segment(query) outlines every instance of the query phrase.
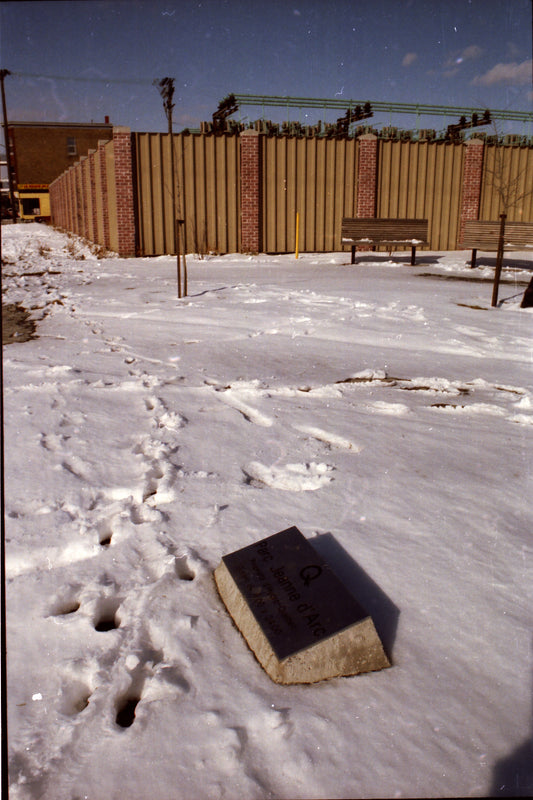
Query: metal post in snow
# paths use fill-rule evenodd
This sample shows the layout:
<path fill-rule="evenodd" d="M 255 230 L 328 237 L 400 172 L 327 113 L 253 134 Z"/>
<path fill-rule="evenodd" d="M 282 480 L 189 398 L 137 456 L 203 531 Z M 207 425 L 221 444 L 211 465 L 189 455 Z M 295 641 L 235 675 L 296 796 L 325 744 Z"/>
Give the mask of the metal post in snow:
<path fill-rule="evenodd" d="M 491 306 L 496 308 L 498 301 L 499 284 L 502 266 L 504 245 L 505 226 L 506 214 L 500 214 L 500 228 L 499 235 L 497 256 L 494 279 Z"/>

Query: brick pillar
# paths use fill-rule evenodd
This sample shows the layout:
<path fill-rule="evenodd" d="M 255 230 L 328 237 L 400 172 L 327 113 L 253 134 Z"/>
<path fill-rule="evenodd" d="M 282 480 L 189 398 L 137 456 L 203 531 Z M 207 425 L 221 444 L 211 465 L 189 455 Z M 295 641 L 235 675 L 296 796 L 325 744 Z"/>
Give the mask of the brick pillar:
<path fill-rule="evenodd" d="M 67 211 L 68 207 L 67 205 L 68 201 L 67 194 L 67 178 L 66 173 L 63 173 L 58 180 L 60 197 L 60 209 L 58 222 L 58 226 L 63 229 L 67 229 L 68 221 Z"/>
<path fill-rule="evenodd" d="M 66 174 L 66 189 L 68 208 L 67 224 L 65 227 L 70 231 L 74 231 L 75 207 L 75 192 L 73 182 L 74 168 L 70 167 Z"/>
<path fill-rule="evenodd" d="M 91 149 L 88 151 L 89 165 L 90 194 L 91 200 L 90 206 L 91 208 L 91 214 L 89 222 L 90 232 L 90 240 L 94 242 L 98 242 L 97 223 L 96 189 L 96 185 L 95 174 L 96 174 L 95 159 L 96 149 Z"/>
<path fill-rule="evenodd" d="M 113 136 L 117 214 L 118 236 L 118 252 L 120 256 L 127 257 L 135 256 L 136 252 L 135 244 L 136 240 L 133 180 L 131 135 L 129 127 L 113 127 Z"/>
<path fill-rule="evenodd" d="M 109 249 L 110 245 L 109 216 L 108 211 L 108 195 L 107 172 L 106 153 L 105 149 L 107 142 L 106 140 L 98 140 L 98 146 L 100 181 L 101 203 L 103 211 L 103 223 L 102 240 L 100 243 Z"/>
<path fill-rule="evenodd" d="M 89 224 L 89 216 L 88 201 L 89 183 L 87 173 L 87 156 L 81 156 L 79 163 L 80 196 L 81 204 L 81 229 L 79 232 L 82 237 L 86 239 L 90 239 L 88 226 Z"/>
<path fill-rule="evenodd" d="M 261 141 L 259 132 L 252 130 L 245 130 L 240 134 L 241 158 L 241 176 L 240 180 L 241 196 L 241 253 L 259 253 L 262 249 L 262 188 Z"/>
<path fill-rule="evenodd" d="M 466 148 L 463 169 L 463 177 L 460 214 L 458 238 L 458 242 L 462 241 L 465 220 L 478 220 L 480 203 L 484 152 L 484 141 L 475 137 L 466 142 Z"/>
<path fill-rule="evenodd" d="M 359 139 L 358 175 L 357 196 L 357 217 L 375 217 L 377 204 L 377 150 L 378 142 L 377 137 L 373 134 L 363 134 Z"/>
<path fill-rule="evenodd" d="M 73 166 L 73 181 L 75 192 L 75 216 L 73 232 L 74 232 L 79 236 L 84 236 L 83 227 L 83 197 L 82 176 L 80 166 L 80 162 L 76 162 Z"/>

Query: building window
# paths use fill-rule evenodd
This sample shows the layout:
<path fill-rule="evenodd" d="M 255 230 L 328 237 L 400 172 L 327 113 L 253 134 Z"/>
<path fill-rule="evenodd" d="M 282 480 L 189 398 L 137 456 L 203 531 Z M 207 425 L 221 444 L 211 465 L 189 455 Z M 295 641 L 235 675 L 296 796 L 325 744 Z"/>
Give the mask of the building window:
<path fill-rule="evenodd" d="M 70 156 L 75 156 L 77 155 L 77 151 L 76 140 L 74 137 L 67 137 L 67 155 Z"/>
<path fill-rule="evenodd" d="M 22 202 L 22 206 L 23 214 L 27 216 L 38 215 L 40 214 L 40 200 L 37 198 L 21 198 Z"/>

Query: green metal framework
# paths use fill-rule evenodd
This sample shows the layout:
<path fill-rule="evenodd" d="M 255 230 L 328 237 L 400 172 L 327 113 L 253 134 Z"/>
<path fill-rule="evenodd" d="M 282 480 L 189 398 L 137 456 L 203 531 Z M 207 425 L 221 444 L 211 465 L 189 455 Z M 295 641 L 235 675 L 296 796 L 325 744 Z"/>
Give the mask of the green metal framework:
<path fill-rule="evenodd" d="M 347 99 L 312 98 L 240 94 L 234 94 L 235 99 L 240 106 L 283 107 L 287 109 L 300 109 L 304 108 L 331 109 L 343 111 L 364 105 L 367 101 Z M 451 118 L 462 116 L 470 116 L 475 113 L 482 115 L 486 109 L 477 107 L 459 107 L 370 101 L 373 111 L 383 112 L 435 116 L 441 116 Z M 506 120 L 533 123 L 533 112 L 529 112 L 494 109 L 490 108 L 492 120 Z"/>

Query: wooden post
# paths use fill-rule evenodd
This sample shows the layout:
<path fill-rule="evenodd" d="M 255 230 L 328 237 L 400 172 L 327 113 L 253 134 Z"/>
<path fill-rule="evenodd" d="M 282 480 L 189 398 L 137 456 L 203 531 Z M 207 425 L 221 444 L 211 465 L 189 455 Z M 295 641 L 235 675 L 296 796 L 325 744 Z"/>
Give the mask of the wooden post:
<path fill-rule="evenodd" d="M 185 228 L 184 224 L 182 229 L 183 233 L 183 291 L 185 298 L 188 294 L 188 277 L 186 259 L 186 245 Z"/>
<path fill-rule="evenodd" d="M 506 214 L 500 214 L 500 227 L 498 245 L 497 256 L 494 279 L 491 306 L 496 308 L 498 301 L 499 284 L 502 266 L 504 245 L 505 226 Z"/>
<path fill-rule="evenodd" d="M 187 273 L 186 254 L 185 228 L 183 219 L 176 219 L 175 224 L 176 251 L 177 253 L 177 272 L 178 298 L 182 298 L 183 296 L 187 296 L 188 286 Z M 183 257 L 183 290 L 182 287 L 182 267 L 181 258 Z M 183 238 L 183 255 L 181 253 L 181 242 Z"/>
<path fill-rule="evenodd" d="M 179 232 L 179 220 L 175 219 L 175 245 L 177 261 L 177 284 L 178 298 L 182 298 L 181 289 L 181 266 Z"/>

